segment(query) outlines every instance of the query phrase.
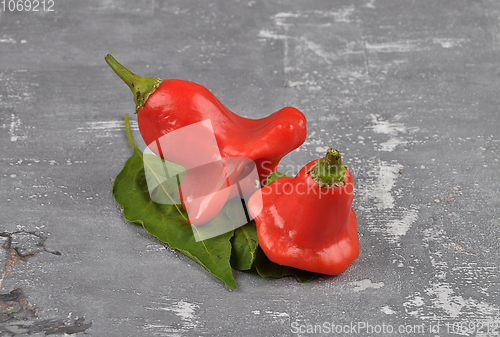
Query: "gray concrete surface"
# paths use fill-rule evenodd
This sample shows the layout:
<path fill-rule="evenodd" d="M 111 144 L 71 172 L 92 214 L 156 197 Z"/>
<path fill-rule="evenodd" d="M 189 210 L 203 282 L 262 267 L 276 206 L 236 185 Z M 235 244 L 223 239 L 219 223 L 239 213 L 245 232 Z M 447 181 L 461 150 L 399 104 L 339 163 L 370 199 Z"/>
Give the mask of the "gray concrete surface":
<path fill-rule="evenodd" d="M 341 330 L 337 335 L 496 336 L 500 334 L 499 256 L 500 58 L 500 4 L 494 0 L 418 1 L 363 0 L 357 1 L 191 1 L 55 0 L 52 11 L 0 11 L 0 205 L 1 209 L 0 234 L 0 336 L 40 336 L 60 334 L 80 336 L 291 336 L 322 335 Z M 292 175 L 331 146 L 339 149 L 356 177 L 354 206 L 358 219 L 361 255 L 344 274 L 300 284 L 293 279 L 263 279 L 251 274 L 234 272 L 239 288 L 233 292 L 190 259 L 162 245 L 142 229 L 125 221 L 111 194 L 112 182 L 131 153 L 124 131 L 123 114 L 134 110 L 131 93 L 102 60 L 108 52 L 139 75 L 192 80 L 209 88 L 228 108 L 241 115 L 257 119 L 290 104 L 304 112 L 308 120 L 308 139 L 302 147 L 282 160 L 282 170 Z M 133 123 L 137 141 L 141 137 Z"/>

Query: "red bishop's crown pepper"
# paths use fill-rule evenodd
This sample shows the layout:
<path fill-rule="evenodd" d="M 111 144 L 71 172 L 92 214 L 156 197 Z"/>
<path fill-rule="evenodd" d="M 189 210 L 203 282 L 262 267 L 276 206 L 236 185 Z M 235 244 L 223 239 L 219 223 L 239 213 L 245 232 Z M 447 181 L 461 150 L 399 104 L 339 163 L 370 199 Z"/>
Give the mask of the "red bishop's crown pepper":
<path fill-rule="evenodd" d="M 190 224 L 203 224 L 213 218 L 234 193 L 227 192 L 225 188 L 237 182 L 249 161 L 254 161 L 261 185 L 271 172 L 275 171 L 279 162 L 286 154 L 300 146 L 306 139 L 306 119 L 300 111 L 292 107 L 286 107 L 264 118 L 258 119 L 249 119 L 237 115 L 224 106 L 207 88 L 193 82 L 175 79 L 162 80 L 155 77 L 143 78 L 127 70 L 110 55 L 106 55 L 105 60 L 120 78 L 129 86 L 133 93 L 140 132 L 145 142 L 155 154 L 167 160 L 192 169 L 200 159 L 182 150 L 176 150 L 175 145 L 168 144 L 168 149 L 153 146 L 162 136 L 190 125 L 209 120 L 213 129 L 225 172 L 221 179 L 215 165 L 209 165 L 203 170 L 198 170 L 195 177 L 187 171 L 182 183 L 183 188 L 180 192 L 184 206 L 188 211 Z M 190 145 L 208 146 L 201 137 L 195 135 L 184 141 Z M 204 197 L 200 198 L 200 193 L 206 193 Z"/>
<path fill-rule="evenodd" d="M 267 257 L 274 263 L 329 275 L 341 274 L 359 255 L 356 215 L 351 207 L 353 199 L 353 180 L 350 172 L 342 163 L 340 154 L 337 150 L 329 149 L 325 157 L 311 162 L 301 169 L 295 178 L 289 177 L 278 178 L 252 196 L 249 202 L 249 209 L 256 221 L 258 242 Z"/>

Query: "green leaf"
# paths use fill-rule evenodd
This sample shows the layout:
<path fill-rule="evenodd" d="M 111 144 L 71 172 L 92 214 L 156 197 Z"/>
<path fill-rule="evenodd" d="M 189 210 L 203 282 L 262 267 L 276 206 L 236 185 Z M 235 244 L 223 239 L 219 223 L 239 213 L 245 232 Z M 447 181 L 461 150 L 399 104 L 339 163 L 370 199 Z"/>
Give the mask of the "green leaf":
<path fill-rule="evenodd" d="M 272 182 L 280 178 L 285 177 L 291 177 L 287 175 L 277 171 L 274 172 L 271 172 L 271 173 L 267 178 L 265 185 L 269 185 Z"/>
<path fill-rule="evenodd" d="M 256 257 L 256 253 L 258 245 L 255 222 L 252 221 L 248 223 L 236 229 L 235 229 L 233 238 L 231 239 L 232 245 L 231 264 L 234 269 L 239 270 L 247 270 L 251 269 Z"/>
<path fill-rule="evenodd" d="M 311 272 L 291 267 L 280 265 L 273 262 L 269 260 L 260 247 L 258 247 L 256 254 L 256 258 L 254 264 L 255 269 L 260 276 L 265 277 L 281 278 L 287 276 L 294 276 L 299 282 L 304 283 L 308 282 L 317 277 L 321 275 L 321 274 Z"/>
<path fill-rule="evenodd" d="M 234 233 L 233 231 L 205 240 L 196 242 L 191 225 L 187 221 L 187 215 L 180 204 L 160 204 L 152 201 L 149 192 L 144 167 L 143 155 L 134 143 L 130 129 L 128 114 L 125 114 L 125 121 L 128 139 L 134 150 L 134 154 L 127 160 L 124 167 L 115 180 L 113 187 L 113 194 L 117 203 L 123 207 L 124 217 L 131 222 L 141 224 L 148 232 L 173 248 L 183 253 L 205 267 L 215 276 L 222 280 L 229 287 L 236 290 L 237 286 L 233 276 L 230 263 L 231 251 L 231 244 L 230 240 Z M 170 193 L 160 181 L 157 188 L 165 189 L 162 193 Z M 225 213 L 220 216 L 227 216 Z"/>

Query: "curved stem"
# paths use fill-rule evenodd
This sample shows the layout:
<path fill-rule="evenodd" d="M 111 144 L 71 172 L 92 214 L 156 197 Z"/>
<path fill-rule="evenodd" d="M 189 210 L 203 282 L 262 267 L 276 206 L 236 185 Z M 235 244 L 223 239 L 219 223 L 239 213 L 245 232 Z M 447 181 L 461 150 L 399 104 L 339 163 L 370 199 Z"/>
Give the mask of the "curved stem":
<path fill-rule="evenodd" d="M 126 113 L 124 117 L 126 133 L 127 138 L 135 153 L 139 154 L 142 158 L 143 155 L 135 143 L 135 142 L 132 135 L 129 119 L 129 115 Z"/>

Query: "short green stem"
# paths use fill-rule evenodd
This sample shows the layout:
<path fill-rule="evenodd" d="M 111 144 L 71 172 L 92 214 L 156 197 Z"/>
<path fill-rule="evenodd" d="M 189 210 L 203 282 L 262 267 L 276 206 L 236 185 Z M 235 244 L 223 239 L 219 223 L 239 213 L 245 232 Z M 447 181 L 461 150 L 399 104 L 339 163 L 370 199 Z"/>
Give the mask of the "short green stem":
<path fill-rule="evenodd" d="M 148 98 L 150 94 L 152 94 L 161 83 L 163 81 L 160 79 L 155 77 L 151 77 L 145 78 L 137 75 L 128 70 L 109 54 L 105 58 L 106 63 L 110 66 L 115 73 L 126 83 L 134 94 L 134 101 L 136 105 L 136 109 L 143 106 Z"/>
<path fill-rule="evenodd" d="M 327 150 L 325 157 L 317 161 L 315 165 L 306 173 L 310 173 L 313 179 L 317 182 L 320 187 L 330 187 L 335 184 L 336 185 L 346 185 L 346 166 L 343 165 L 341 156 L 338 150 L 330 149 Z"/>

